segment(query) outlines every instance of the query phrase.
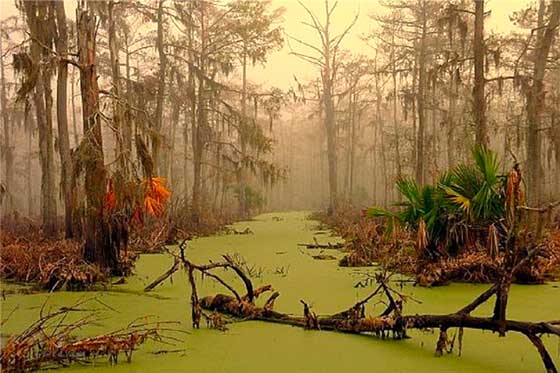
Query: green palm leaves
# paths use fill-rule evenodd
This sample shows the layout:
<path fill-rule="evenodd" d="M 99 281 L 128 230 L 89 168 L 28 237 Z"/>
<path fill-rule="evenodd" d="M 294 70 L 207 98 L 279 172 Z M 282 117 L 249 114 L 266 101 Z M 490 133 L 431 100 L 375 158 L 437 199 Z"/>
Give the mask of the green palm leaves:
<path fill-rule="evenodd" d="M 453 169 L 450 173 L 449 184 L 442 186 L 449 198 L 452 207 L 460 209 L 471 223 L 477 223 L 482 224 L 491 223 L 503 217 L 504 213 L 504 194 L 505 178 L 499 175 L 499 164 L 496 154 L 484 147 L 476 146 L 473 151 L 474 164 L 470 165 L 462 164 Z"/>
<path fill-rule="evenodd" d="M 473 163 L 459 165 L 440 176 L 436 184 L 420 186 L 411 177 L 403 177 L 397 181 L 396 186 L 404 200 L 394 205 L 400 208 L 396 211 L 391 211 L 375 207 L 369 209 L 367 214 L 371 217 L 385 217 L 390 218 L 388 222 L 388 231 L 392 231 L 392 226 L 395 222 L 410 229 L 417 230 L 420 225 L 425 226 L 429 247 L 447 247 L 452 243 L 449 238 L 456 232 L 466 226 L 488 226 L 503 218 L 505 211 L 505 178 L 499 174 L 499 164 L 496 154 L 486 148 L 477 146 L 473 150 Z"/>

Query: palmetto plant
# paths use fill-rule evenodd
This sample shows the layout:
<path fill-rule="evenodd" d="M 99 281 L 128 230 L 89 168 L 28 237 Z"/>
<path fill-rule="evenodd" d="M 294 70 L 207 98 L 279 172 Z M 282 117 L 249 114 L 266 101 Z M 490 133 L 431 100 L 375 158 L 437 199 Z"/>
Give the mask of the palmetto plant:
<path fill-rule="evenodd" d="M 451 207 L 455 207 L 461 210 L 469 221 L 476 224 L 492 223 L 504 216 L 505 202 L 505 177 L 498 174 L 499 170 L 499 164 L 496 154 L 485 148 L 477 146 L 473 151 L 474 164 L 470 165 L 462 164 L 450 171 L 449 184 L 440 185 L 449 197 Z"/>
<path fill-rule="evenodd" d="M 420 248 L 432 256 L 444 253 L 452 254 L 473 236 L 473 231 L 487 232 L 489 227 L 504 218 L 505 210 L 505 177 L 499 175 L 499 164 L 496 154 L 485 148 L 476 146 L 473 150 L 473 163 L 459 165 L 440 176 L 436 184 L 420 186 L 411 177 L 403 177 L 397 181 L 396 186 L 402 197 L 402 202 L 396 203 L 396 211 L 373 207 L 368 210 L 368 215 L 372 217 L 386 217 L 388 221 L 388 232 L 392 231 L 394 223 L 416 231 L 421 238 L 418 242 L 426 242 Z"/>

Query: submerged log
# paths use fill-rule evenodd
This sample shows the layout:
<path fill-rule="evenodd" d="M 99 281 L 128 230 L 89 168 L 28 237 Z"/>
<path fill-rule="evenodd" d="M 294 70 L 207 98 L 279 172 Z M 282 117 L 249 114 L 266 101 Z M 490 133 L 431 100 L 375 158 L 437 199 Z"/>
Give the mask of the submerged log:
<path fill-rule="evenodd" d="M 345 246 L 341 243 L 330 243 L 330 242 L 326 244 L 310 243 L 299 243 L 298 246 L 306 247 L 308 249 L 334 249 L 339 250 L 343 248 Z"/>
<path fill-rule="evenodd" d="M 234 228 L 228 227 L 226 227 L 224 231 L 225 231 L 226 234 L 239 235 L 243 235 L 254 234 L 254 232 L 248 227 L 242 230 L 238 230 Z"/>

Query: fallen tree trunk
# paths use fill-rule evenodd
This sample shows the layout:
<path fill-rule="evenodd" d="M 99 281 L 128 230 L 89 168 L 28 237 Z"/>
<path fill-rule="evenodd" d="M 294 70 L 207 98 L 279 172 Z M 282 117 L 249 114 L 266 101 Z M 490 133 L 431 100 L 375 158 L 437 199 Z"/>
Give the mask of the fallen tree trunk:
<path fill-rule="evenodd" d="M 440 329 L 440 337 L 437 344 L 437 349 L 440 353 L 442 336 L 447 346 L 447 330 L 451 328 L 485 330 L 496 332 L 516 332 L 525 335 L 538 350 L 547 373 L 558 373 L 553 359 L 542 342 L 540 336 L 546 334 L 560 336 L 560 321 L 531 322 L 506 319 L 504 323 L 492 317 L 478 317 L 470 316 L 470 312 L 483 302 L 478 298 L 472 303 L 472 307 L 465 308 L 453 314 L 433 315 L 429 314 L 421 315 L 401 315 L 402 309 L 402 303 L 398 301 L 389 302 L 388 309 L 378 316 L 365 316 L 364 311 L 364 302 L 359 302 L 348 310 L 329 316 L 317 316 L 309 311 L 308 306 L 304 303 L 304 316 L 297 316 L 280 313 L 266 307 L 258 307 L 253 304 L 239 303 L 235 297 L 223 294 L 205 297 L 200 300 L 201 308 L 208 310 L 218 312 L 234 317 L 282 324 L 311 329 L 358 334 L 374 334 L 382 338 L 402 339 L 407 337 L 407 331 L 413 329 Z M 494 285 L 490 290 L 490 296 L 496 293 Z M 393 290 L 387 289 L 384 295 L 389 295 Z"/>
<path fill-rule="evenodd" d="M 454 314 L 432 315 L 428 314 L 422 315 L 406 315 L 399 318 L 393 318 L 390 323 L 388 317 L 384 319 L 386 324 L 383 329 L 383 316 L 358 318 L 354 320 L 359 322 L 349 323 L 350 318 L 331 316 L 318 317 L 318 323 L 321 330 L 331 330 L 354 333 L 363 333 L 385 331 L 401 332 L 399 339 L 406 337 L 405 330 L 413 329 L 450 328 L 466 328 L 498 332 L 499 323 L 492 318 L 477 317 L 456 313 Z M 220 312 L 235 317 L 246 318 L 304 327 L 306 321 L 305 317 L 285 314 L 259 307 L 244 308 L 240 311 L 231 311 L 239 308 L 235 298 L 224 294 L 218 294 L 214 296 L 209 296 L 201 299 L 202 308 L 207 310 Z M 527 335 L 553 334 L 560 336 L 560 326 L 556 326 L 553 321 L 537 322 L 531 322 L 512 320 L 506 320 L 506 331 L 518 332 Z M 374 324 L 374 319 L 378 319 L 378 323 Z"/>

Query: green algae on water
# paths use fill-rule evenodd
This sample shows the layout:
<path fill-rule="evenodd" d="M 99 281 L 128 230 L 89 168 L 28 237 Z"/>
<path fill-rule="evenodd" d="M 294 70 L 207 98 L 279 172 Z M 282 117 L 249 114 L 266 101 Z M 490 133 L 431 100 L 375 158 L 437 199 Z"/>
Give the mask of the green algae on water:
<path fill-rule="evenodd" d="M 2 302 L 2 315 L 7 315 L 15 306 L 19 308 L 2 328 L 2 337 L 21 331 L 36 319 L 44 302 L 53 307 L 67 306 L 84 297 L 97 297 L 116 311 L 100 307 L 98 312 L 99 322 L 83 330 L 83 335 L 94 335 L 117 329 L 140 316 L 155 315 L 160 319 L 181 321 L 179 327 L 190 334 L 179 336 L 183 341 L 171 346 L 150 342 L 142 346 L 133 355 L 132 363 L 121 362 L 115 366 L 99 360 L 95 365 L 64 367 L 65 372 L 267 372 L 336 372 L 349 371 L 412 372 L 540 372 L 543 368 L 537 352 L 525 337 L 510 332 L 504 339 L 491 332 L 465 330 L 462 357 L 452 354 L 438 358 L 434 356 L 437 333 L 413 331 L 410 339 L 401 341 L 381 340 L 371 336 L 305 330 L 288 326 L 253 321 L 230 324 L 227 332 L 207 329 L 192 330 L 190 316 L 190 290 L 182 270 L 150 293 L 143 293 L 143 287 L 170 267 L 173 261 L 167 254 L 141 255 L 134 274 L 125 284 L 113 286 L 105 291 L 40 293 L 7 295 Z M 255 233 L 251 235 L 223 235 L 196 239 L 188 245 L 187 254 L 194 262 L 218 261 L 224 253 L 239 253 L 249 264 L 260 268 L 259 276 L 253 279 L 255 286 L 270 284 L 281 293 L 274 306 L 280 312 L 302 314 L 300 299 L 306 300 L 319 315 L 342 311 L 373 289 L 369 286 L 355 287 L 356 283 L 363 280 L 366 272 L 374 272 L 375 268 L 340 268 L 334 260 L 316 260 L 298 247 L 298 243 L 312 242 L 314 235 L 321 244 L 334 240 L 327 235 L 313 233 L 317 223 L 309 220 L 305 212 L 262 214 L 251 221 L 236 223 L 238 231 L 248 227 Z M 536 286 L 513 285 L 511 289 L 508 318 L 536 321 L 560 318 L 560 282 Z M 410 303 L 405 305 L 405 313 L 449 313 L 457 310 L 486 289 L 488 285 L 457 284 L 435 288 L 421 288 L 403 284 L 403 291 L 421 300 L 422 304 Z M 201 296 L 225 291 L 222 287 L 208 278 L 199 283 Z M 560 365 L 558 338 L 545 336 L 544 340 L 556 363 Z M 487 303 L 475 315 L 488 315 L 491 311 L 491 304 Z M 371 313 L 381 312 L 384 305 L 374 305 L 366 310 Z M 235 282 L 235 275 L 225 272 L 224 277 Z M 236 282 L 241 292 L 244 285 Z M 160 353 L 164 350 L 175 350 L 170 353 Z M 2 289 L 12 286 L 2 283 Z"/>

